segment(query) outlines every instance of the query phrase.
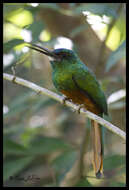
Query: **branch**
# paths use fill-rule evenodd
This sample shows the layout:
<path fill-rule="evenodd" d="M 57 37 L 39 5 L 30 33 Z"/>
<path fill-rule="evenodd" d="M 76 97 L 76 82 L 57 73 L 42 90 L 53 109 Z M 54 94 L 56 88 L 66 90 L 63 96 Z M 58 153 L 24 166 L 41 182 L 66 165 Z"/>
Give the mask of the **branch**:
<path fill-rule="evenodd" d="M 29 88 L 37 92 L 38 93 L 45 95 L 53 99 L 54 99 L 59 102 L 62 103 L 64 99 L 64 97 L 57 94 L 44 88 L 37 85 L 33 83 L 18 77 L 8 74 L 4 73 L 3 76 L 4 79 L 7 80 L 12 81 L 12 82 Z M 81 108 L 80 111 L 80 113 L 84 115 L 86 117 L 90 118 L 90 119 L 95 121 L 105 127 L 109 130 L 111 131 L 122 138 L 122 139 L 126 140 L 126 136 L 125 132 L 120 129 L 114 125 L 100 117 L 96 115 L 91 112 L 86 110 L 83 108 Z M 79 106 L 67 100 L 65 101 L 65 105 L 72 108 L 77 111 L 78 111 Z"/>

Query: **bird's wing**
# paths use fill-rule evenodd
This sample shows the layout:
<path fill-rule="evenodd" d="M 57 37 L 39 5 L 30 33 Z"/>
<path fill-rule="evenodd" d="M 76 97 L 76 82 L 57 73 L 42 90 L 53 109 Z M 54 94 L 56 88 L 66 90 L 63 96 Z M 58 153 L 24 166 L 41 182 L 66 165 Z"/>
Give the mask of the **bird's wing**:
<path fill-rule="evenodd" d="M 86 92 L 86 96 L 88 95 L 93 102 L 94 102 L 99 106 L 100 110 L 102 110 L 103 113 L 107 114 L 107 105 L 105 96 L 95 76 L 91 71 L 84 67 L 85 68 L 80 68 L 79 67 L 78 72 L 74 72 L 72 76 L 72 79 L 77 87 L 78 88 L 84 92 L 85 94 Z"/>

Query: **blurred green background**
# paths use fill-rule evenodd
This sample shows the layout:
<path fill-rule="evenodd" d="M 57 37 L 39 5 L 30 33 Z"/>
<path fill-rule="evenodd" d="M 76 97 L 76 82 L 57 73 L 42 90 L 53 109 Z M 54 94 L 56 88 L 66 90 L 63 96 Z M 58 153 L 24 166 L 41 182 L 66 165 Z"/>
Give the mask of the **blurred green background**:
<path fill-rule="evenodd" d="M 47 57 L 24 47 L 24 42 L 28 42 L 37 43 L 51 49 L 61 47 L 71 49 L 77 52 L 81 59 L 96 75 L 102 86 L 107 98 L 109 110 L 109 120 L 115 125 L 125 131 L 125 75 L 126 61 L 125 57 L 126 45 L 126 4 L 122 3 L 16 3 L 4 3 L 3 7 L 4 27 L 4 59 L 3 72 L 12 74 L 12 66 L 16 65 L 16 75 L 22 78 L 35 83 L 41 86 L 58 93 L 52 83 L 51 74 L 51 67 Z M 104 160 L 104 170 L 105 178 L 100 180 L 95 178 L 92 166 L 92 154 L 91 139 L 87 138 L 87 149 L 84 158 L 84 179 L 78 179 L 78 164 L 80 147 L 85 133 L 90 134 L 90 125 L 88 120 L 74 112 L 68 108 L 45 96 L 37 94 L 26 88 L 4 80 L 4 105 L 3 109 L 4 125 L 3 135 L 4 135 L 3 149 L 4 171 L 4 186 L 14 186 L 18 187 L 23 186 L 29 187 L 38 186 L 47 187 L 55 186 L 59 187 L 66 186 L 82 187 L 105 186 L 124 187 L 126 182 L 125 165 L 125 144 L 122 139 L 109 131 L 105 130 L 105 142 L 104 149 L 105 153 Z"/>

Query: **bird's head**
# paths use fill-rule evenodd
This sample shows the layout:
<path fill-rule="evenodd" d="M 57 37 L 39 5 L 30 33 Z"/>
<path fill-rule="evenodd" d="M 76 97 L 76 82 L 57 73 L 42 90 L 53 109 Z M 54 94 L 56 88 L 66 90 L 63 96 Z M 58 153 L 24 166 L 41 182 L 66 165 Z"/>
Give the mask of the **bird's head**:
<path fill-rule="evenodd" d="M 77 54 L 75 53 L 74 52 L 74 51 L 68 49 L 62 48 L 51 50 L 48 49 L 44 47 L 40 47 L 39 45 L 35 45 L 35 44 L 28 43 L 27 47 L 28 47 L 37 51 L 48 56 L 53 67 L 55 66 L 59 66 L 59 68 L 61 64 L 65 63 L 72 64 L 76 63 L 76 62 L 78 58 Z"/>

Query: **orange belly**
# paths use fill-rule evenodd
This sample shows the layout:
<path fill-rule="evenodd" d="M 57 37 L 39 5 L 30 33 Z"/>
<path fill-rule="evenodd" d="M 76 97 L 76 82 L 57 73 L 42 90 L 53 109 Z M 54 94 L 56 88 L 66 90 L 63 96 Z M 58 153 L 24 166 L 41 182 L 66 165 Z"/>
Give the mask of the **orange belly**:
<path fill-rule="evenodd" d="M 94 103 L 92 103 L 94 102 L 90 100 L 89 97 L 88 97 L 79 91 L 78 90 L 74 91 L 69 91 L 61 90 L 61 93 L 65 95 L 67 97 L 72 100 L 73 103 L 79 104 L 83 104 L 85 109 L 86 109 L 98 115 L 100 112 L 100 111 L 96 104 Z"/>

